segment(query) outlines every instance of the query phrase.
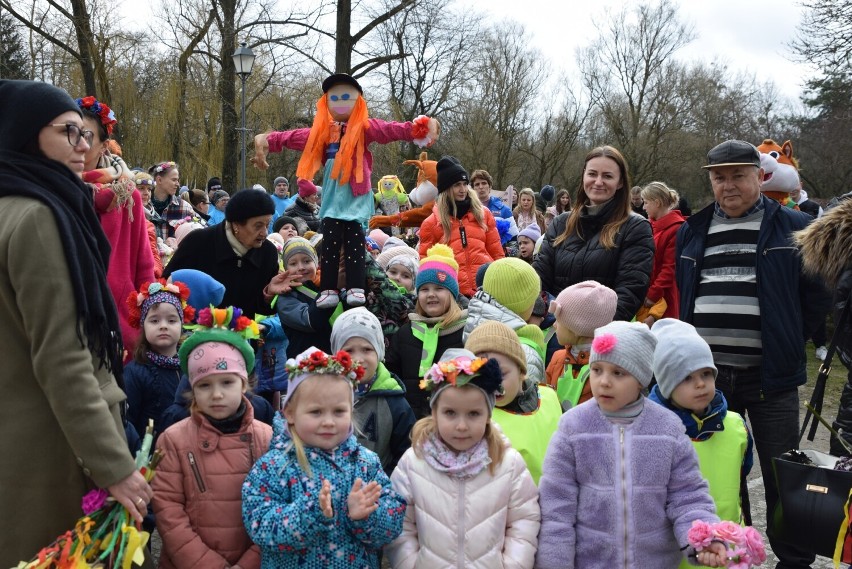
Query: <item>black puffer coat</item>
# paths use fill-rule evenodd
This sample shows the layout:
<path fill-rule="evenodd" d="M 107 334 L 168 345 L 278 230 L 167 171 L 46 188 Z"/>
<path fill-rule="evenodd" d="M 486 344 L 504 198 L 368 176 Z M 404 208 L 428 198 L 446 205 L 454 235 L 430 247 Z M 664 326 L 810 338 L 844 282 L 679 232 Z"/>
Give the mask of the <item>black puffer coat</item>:
<path fill-rule="evenodd" d="M 309 203 L 304 201 L 301 197 L 297 197 L 294 203 L 285 210 L 285 215 L 302 219 L 307 223 L 309 229 L 313 231 L 320 231 L 320 220 L 317 216 L 318 207 L 316 209 Z"/>
<path fill-rule="evenodd" d="M 553 242 L 564 229 L 570 213 L 566 212 L 555 218 L 548 229 L 538 256 L 533 264 L 541 279 L 542 289 L 555 296 L 569 286 L 588 280 L 594 280 L 614 290 L 619 295 L 615 320 L 631 320 L 642 305 L 649 287 L 653 264 L 654 245 L 650 222 L 632 213 L 621 227 L 615 239 L 616 246 L 611 249 L 605 249 L 599 240 L 601 230 L 615 209 L 614 201 L 609 201 L 597 215 L 582 214 L 580 225 L 583 238 L 575 234 L 554 247 Z"/>

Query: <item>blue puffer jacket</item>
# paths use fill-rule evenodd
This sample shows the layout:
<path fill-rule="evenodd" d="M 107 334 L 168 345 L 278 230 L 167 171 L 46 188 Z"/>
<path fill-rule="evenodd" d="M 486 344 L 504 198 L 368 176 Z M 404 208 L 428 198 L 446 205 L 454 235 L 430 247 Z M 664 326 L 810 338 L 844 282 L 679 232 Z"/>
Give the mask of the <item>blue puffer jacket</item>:
<path fill-rule="evenodd" d="M 255 464 L 243 485 L 243 521 L 250 538 L 261 547 L 263 569 L 301 568 L 306 569 L 380 569 L 378 551 L 401 533 L 406 507 L 405 501 L 392 488 L 377 455 L 357 443 L 355 436 L 351 435 L 333 451 L 325 451 L 311 447 L 304 448 L 314 476 L 309 476 L 299 465 L 293 445 L 281 414 L 276 413 L 270 451 Z M 365 483 L 375 480 L 382 486 L 378 509 L 364 520 L 354 521 L 347 516 L 347 498 L 356 478 L 361 478 Z M 319 507 L 319 493 L 324 479 L 331 480 L 334 517 L 326 518 Z"/>
<path fill-rule="evenodd" d="M 793 388 L 806 383 L 806 368 L 805 339 L 809 337 L 817 324 L 815 314 L 825 314 L 820 310 L 804 313 L 803 306 L 822 306 L 826 301 L 826 293 L 822 283 L 803 274 L 798 250 L 791 240 L 791 233 L 805 227 L 812 219 L 806 214 L 783 207 L 773 200 L 762 197 L 766 205 L 759 235 L 756 274 L 762 329 L 761 337 L 763 352 L 762 391 L 769 392 Z M 676 278 L 680 296 L 680 319 L 692 324 L 696 293 L 700 282 L 706 238 L 714 211 L 714 203 L 687 219 L 678 232 L 676 244 Z"/>

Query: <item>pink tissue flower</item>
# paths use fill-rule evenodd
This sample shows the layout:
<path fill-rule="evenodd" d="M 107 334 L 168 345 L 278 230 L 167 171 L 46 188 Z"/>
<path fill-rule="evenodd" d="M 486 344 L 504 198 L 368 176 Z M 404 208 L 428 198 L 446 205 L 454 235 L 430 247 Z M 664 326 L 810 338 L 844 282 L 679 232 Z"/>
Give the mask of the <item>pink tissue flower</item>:
<path fill-rule="evenodd" d="M 697 550 L 701 550 L 709 546 L 714 538 L 713 531 L 711 525 L 701 520 L 695 520 L 688 531 L 687 536 L 689 544 Z"/>
<path fill-rule="evenodd" d="M 757 564 L 763 563 L 766 559 L 765 548 L 762 537 L 759 532 L 752 527 L 749 526 L 744 529 L 744 543 L 749 555 L 752 559 L 752 563 Z"/>
<path fill-rule="evenodd" d="M 103 507 L 109 494 L 107 490 L 96 488 L 84 495 L 81 502 L 81 508 L 84 514 L 87 516 L 100 509 Z"/>
<path fill-rule="evenodd" d="M 592 350 L 598 354 L 606 354 L 612 351 L 615 347 L 617 343 L 617 339 L 612 333 L 606 333 L 596 337 L 595 337 L 592 343 Z"/>
<path fill-rule="evenodd" d="M 213 319 L 212 312 L 209 308 L 205 308 L 198 312 L 197 323 L 202 326 L 207 327 L 212 327 L 213 323 Z"/>

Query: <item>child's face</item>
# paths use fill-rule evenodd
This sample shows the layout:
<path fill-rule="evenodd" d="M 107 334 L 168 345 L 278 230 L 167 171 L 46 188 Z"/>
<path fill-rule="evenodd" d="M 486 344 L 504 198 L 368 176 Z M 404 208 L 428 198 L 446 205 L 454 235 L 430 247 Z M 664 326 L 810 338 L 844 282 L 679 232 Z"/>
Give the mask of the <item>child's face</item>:
<path fill-rule="evenodd" d="M 603 411 L 613 412 L 621 409 L 637 400 L 641 392 L 641 384 L 634 376 L 621 367 L 608 362 L 596 361 L 590 365 L 590 374 L 589 379 L 593 395 Z"/>
<path fill-rule="evenodd" d="M 446 314 L 452 301 L 452 293 L 446 288 L 432 283 L 428 283 L 421 286 L 418 290 L 418 302 L 425 313 L 427 317 L 438 317 Z"/>
<path fill-rule="evenodd" d="M 536 243 L 529 238 L 525 236 L 519 236 L 518 239 L 519 255 L 521 258 L 530 259 L 533 257 L 533 251 Z"/>
<path fill-rule="evenodd" d="M 437 424 L 438 433 L 444 443 L 454 451 L 459 452 L 468 450 L 478 443 L 483 437 L 489 420 L 488 406 L 483 392 L 475 387 L 447 387 L 440 394 L 432 414 Z"/>
<path fill-rule="evenodd" d="M 504 407 L 514 401 L 523 388 L 524 376 L 521 375 L 519 366 L 511 359 L 504 354 L 493 352 L 484 352 L 482 353 L 477 353 L 476 356 L 496 360 L 499 365 L 503 379 L 502 383 L 503 391 L 502 395 L 498 394 L 496 400 L 496 407 Z"/>
<path fill-rule="evenodd" d="M 400 286 L 404 288 L 409 292 L 412 292 L 414 288 L 414 277 L 408 269 L 402 265 L 397 263 L 390 266 L 387 271 L 388 278 Z"/>
<path fill-rule="evenodd" d="M 351 357 L 353 361 L 357 361 L 361 363 L 365 370 L 364 379 L 366 381 L 370 380 L 375 376 L 379 362 L 376 350 L 372 344 L 364 338 L 358 337 L 352 337 L 342 346 L 341 350 L 347 352 Z"/>
<path fill-rule="evenodd" d="M 675 404 L 696 414 L 700 414 L 705 411 L 715 395 L 715 378 L 712 368 L 706 367 L 693 372 L 674 389 L 670 397 Z"/>
<path fill-rule="evenodd" d="M 145 337 L 154 352 L 166 356 L 174 356 L 181 333 L 182 327 L 181 319 L 175 306 L 166 302 L 161 302 L 151 307 L 147 312 L 143 326 Z"/>
<path fill-rule="evenodd" d="M 217 420 L 225 419 L 233 415 L 238 409 L 242 400 L 242 396 L 246 389 L 246 383 L 241 377 L 232 373 L 210 375 L 199 380 L 192 388 L 193 395 L 197 408 L 203 413 Z"/>
<path fill-rule="evenodd" d="M 278 234 L 282 236 L 285 242 L 292 237 L 298 236 L 298 232 L 294 226 L 290 223 L 286 223 L 279 229 Z"/>
<path fill-rule="evenodd" d="M 303 253 L 296 253 L 289 258 L 287 262 L 286 269 L 291 275 L 295 275 L 302 284 L 309 281 L 313 280 L 316 274 L 317 268 L 315 261 L 309 256 Z"/>
<path fill-rule="evenodd" d="M 301 383 L 293 397 L 283 411 L 290 427 L 306 445 L 324 450 L 331 450 L 337 447 L 348 437 L 351 425 L 352 403 L 352 389 L 349 382 L 337 376 L 312 376 Z"/>

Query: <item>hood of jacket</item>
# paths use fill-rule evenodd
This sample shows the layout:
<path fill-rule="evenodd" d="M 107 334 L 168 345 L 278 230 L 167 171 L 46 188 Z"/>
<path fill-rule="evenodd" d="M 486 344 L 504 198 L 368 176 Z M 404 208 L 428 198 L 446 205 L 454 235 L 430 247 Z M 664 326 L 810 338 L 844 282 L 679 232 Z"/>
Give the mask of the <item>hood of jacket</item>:
<path fill-rule="evenodd" d="M 663 231 L 673 226 L 679 225 L 683 223 L 685 219 L 679 210 L 672 210 L 659 219 L 650 222 L 654 231 L 657 232 Z"/>
<path fill-rule="evenodd" d="M 380 362 L 377 369 L 376 376 L 368 392 L 363 395 L 364 398 L 371 397 L 404 396 L 406 391 L 402 382 L 398 377 L 387 370 L 384 364 Z"/>
<path fill-rule="evenodd" d="M 723 423 L 727 413 L 727 402 L 721 391 L 717 389 L 714 397 L 709 406 L 709 410 L 704 417 L 698 417 L 690 411 L 676 407 L 671 401 L 664 398 L 661 393 L 658 385 L 654 385 L 647 398 L 663 406 L 673 412 L 679 417 L 686 428 L 687 435 L 694 440 L 705 440 L 711 437 L 714 433 L 724 430 Z"/>
<path fill-rule="evenodd" d="M 822 277 L 830 289 L 835 288 L 842 273 L 850 264 L 849 252 L 852 251 L 852 200 L 843 200 L 836 206 L 826 211 L 823 216 L 809 224 L 806 228 L 794 233 L 795 243 L 799 246 L 804 270 L 810 274 Z"/>
<path fill-rule="evenodd" d="M 488 293 L 479 289 L 471 299 L 468 306 L 468 315 L 464 330 L 463 337 L 465 341 L 471 332 L 478 326 L 485 321 L 492 320 L 505 324 L 511 329 L 516 330 L 527 323 L 513 312 L 501 304 Z"/>

